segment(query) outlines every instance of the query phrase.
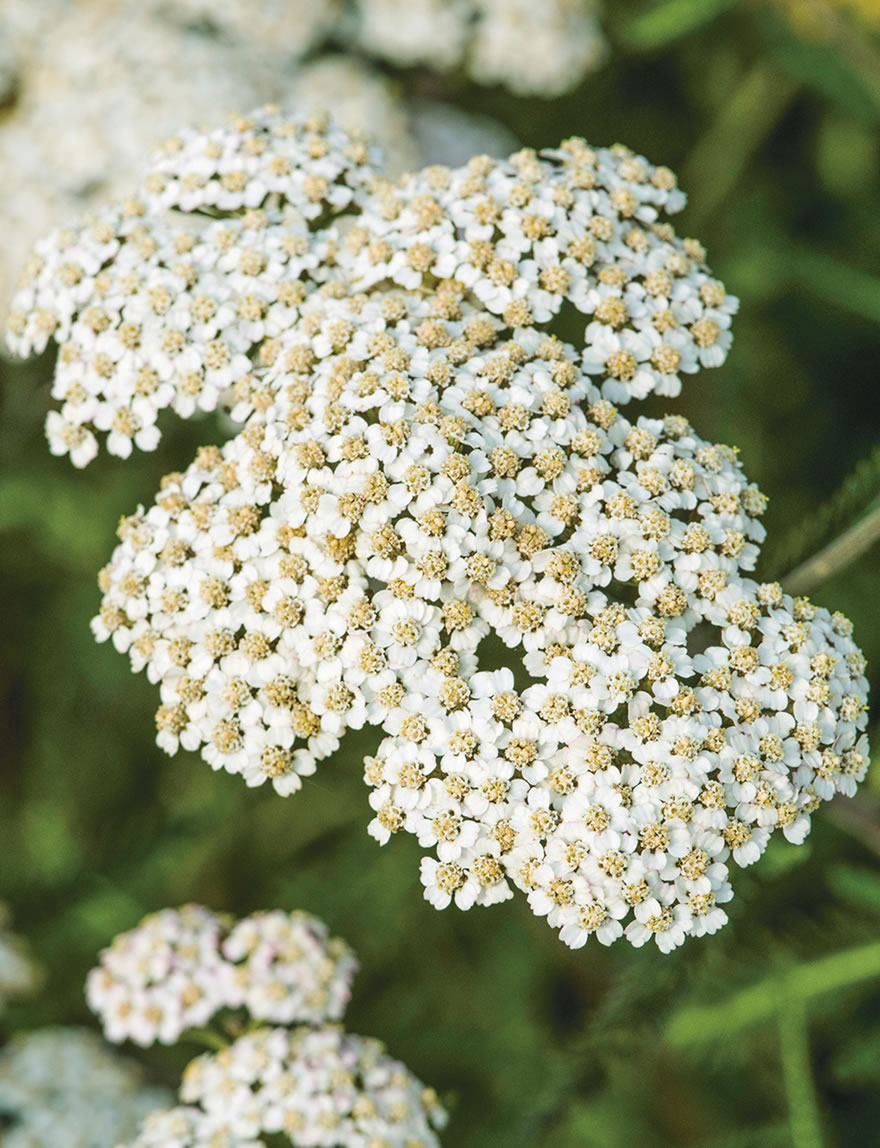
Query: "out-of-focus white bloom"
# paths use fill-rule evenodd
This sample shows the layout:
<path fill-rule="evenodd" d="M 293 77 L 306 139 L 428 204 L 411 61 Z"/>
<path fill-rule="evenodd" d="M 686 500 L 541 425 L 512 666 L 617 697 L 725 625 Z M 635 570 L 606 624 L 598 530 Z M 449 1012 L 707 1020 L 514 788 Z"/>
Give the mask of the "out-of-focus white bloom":
<path fill-rule="evenodd" d="M 186 1068 L 180 1092 L 184 1106 L 150 1115 L 129 1148 L 194 1148 L 201 1145 L 241 1148 L 268 1143 L 262 1136 L 277 1136 L 300 1148 L 363 1148 L 371 1144 L 387 1148 L 439 1148 L 436 1131 L 447 1119 L 433 1090 L 423 1086 L 404 1065 L 388 1056 L 380 1042 L 346 1033 L 336 1026 L 314 1028 L 263 1029 L 242 1037 L 219 1053 L 201 1055 Z"/>
<path fill-rule="evenodd" d="M 479 13 L 468 63 L 469 74 L 481 84 L 502 84 L 518 95 L 556 97 L 572 89 L 603 62 L 606 54 L 606 42 L 599 25 L 597 0 L 546 0 L 538 5 L 531 0 L 476 0 Z"/>
<path fill-rule="evenodd" d="M 433 166 L 394 185 L 381 180 L 333 127 L 311 148 L 302 128 L 270 117 L 219 136 L 191 137 L 153 170 L 131 239 L 108 229 L 49 240 L 12 317 L 12 343 L 24 351 L 56 333 L 69 427 L 50 427 L 53 449 L 91 454 L 93 429 L 107 430 L 107 399 L 136 411 L 127 374 L 147 345 L 160 380 L 166 341 L 197 361 L 243 431 L 224 446 L 204 448 L 185 471 L 168 476 L 153 506 L 121 522 L 117 549 L 99 581 L 105 598 L 93 627 L 160 686 L 159 745 L 200 750 L 211 765 L 292 794 L 349 730 L 378 724 L 388 736 L 364 769 L 374 815 L 368 830 L 381 844 L 405 830 L 436 854 L 421 866 L 426 896 L 436 907 L 496 904 L 518 889 L 568 944 L 655 941 L 663 951 L 722 926 L 731 866 L 755 863 L 774 830 L 801 842 L 819 802 L 853 790 L 867 768 L 865 667 L 845 619 L 750 579 L 763 537 L 764 496 L 746 480 L 733 448 L 703 441 L 683 417 L 625 419 L 618 408 L 651 394 L 678 395 L 682 377 L 724 361 L 736 302 L 710 274 L 699 242 L 679 239 L 662 215 L 684 205 L 673 175 L 621 147 L 597 150 L 577 139 L 545 153 L 524 150 L 502 162 L 479 156 L 459 170 Z M 195 250 L 212 250 L 202 287 L 149 319 L 149 339 L 129 337 L 144 296 L 128 283 L 155 255 L 138 244 L 169 204 L 233 212 Z M 71 372 L 94 344 L 92 296 L 100 279 L 112 378 L 70 394 Z M 243 312 L 243 259 L 270 280 L 265 316 Z M 553 334 L 557 316 L 573 309 L 588 317 L 583 347 L 568 346 Z M 266 214 L 274 178 L 311 228 Z M 221 326 L 229 355 L 209 369 L 203 344 Z M 186 416 L 179 370 L 163 402 Z M 276 175 L 272 156 L 288 146 L 298 167 Z M 314 165 L 327 163 L 338 174 L 322 183 Z M 283 245 L 285 227 L 299 244 L 293 255 Z M 289 287 L 296 303 L 276 304 Z"/>
<path fill-rule="evenodd" d="M 129 1039 L 143 1047 L 158 1042 L 172 1045 L 186 1029 L 204 1027 L 215 1013 L 224 1007 L 228 994 L 228 971 L 220 952 L 220 943 L 232 921 L 199 906 L 191 905 L 178 910 L 163 910 L 144 919 L 137 928 L 116 937 L 111 946 L 102 953 L 99 966 L 90 972 L 87 982 L 87 998 L 90 1008 L 101 1018 L 107 1038 L 116 1043 Z"/>
<path fill-rule="evenodd" d="M 41 40 L 62 16 L 68 0 L 46 0 L 39 4 L 31 4 L 21 0 L 6 0 L 0 12 L 0 42 L 3 46 L 4 56 L 14 68 L 16 85 L 21 82 L 21 70 L 39 48 Z"/>
<path fill-rule="evenodd" d="M 312 112 L 328 112 L 345 130 L 363 134 L 382 149 L 385 172 L 393 178 L 427 163 L 461 165 L 475 154 L 506 155 L 517 147 L 516 137 L 490 117 L 472 114 L 457 106 L 434 100 L 405 100 L 400 83 L 356 56 L 338 54 L 321 57 L 303 64 L 298 70 L 288 100 L 290 104 Z"/>
<path fill-rule="evenodd" d="M 346 130 L 362 133 L 382 148 L 386 170 L 393 175 L 412 170 L 423 163 L 409 124 L 408 110 L 398 83 L 363 60 L 351 55 L 338 54 L 321 57 L 305 63 L 297 71 L 289 97 L 290 104 L 308 111 L 327 111 Z"/>
<path fill-rule="evenodd" d="M 541 3 L 513 0 L 358 0 L 358 45 L 367 52 L 403 67 L 424 66 L 444 72 L 463 67 L 472 79 L 486 85 L 501 84 L 518 94 L 554 97 L 572 89 L 604 60 L 606 44 L 598 22 L 598 0 L 545 0 Z"/>
<path fill-rule="evenodd" d="M 253 53 L 251 63 L 262 59 L 264 67 L 271 71 L 274 62 L 281 65 L 303 58 L 332 32 L 340 17 L 341 0 L 297 0 L 293 5 L 287 0 L 178 0 L 171 6 L 161 0 L 148 0 L 144 7 L 157 11 L 167 21 L 181 26 L 204 30 Z"/>
<path fill-rule="evenodd" d="M 31 995 L 38 987 L 41 979 L 40 969 L 33 959 L 25 941 L 11 930 L 11 917 L 7 906 L 0 901 L 0 1013 L 8 1001 Z"/>
<path fill-rule="evenodd" d="M 352 982 L 358 966 L 351 949 L 342 939 L 330 937 L 327 927 L 317 918 L 302 912 L 287 913 L 277 910 L 250 915 L 234 925 L 222 945 L 223 958 L 233 966 L 234 985 L 229 990 L 230 1007 L 244 1007 L 252 1018 L 278 1024 L 307 1022 L 315 1024 L 340 1019 L 349 1001 Z"/>
<path fill-rule="evenodd" d="M 278 1023 L 337 1021 L 346 1006 L 357 965 L 346 943 L 330 936 L 322 921 L 303 913 L 256 913 L 240 921 L 192 904 L 177 910 L 167 909 L 145 918 L 136 928 L 115 938 L 87 979 L 87 997 L 90 1007 L 100 1016 L 107 1038 L 117 1043 L 129 1039 L 145 1047 L 157 1041 L 172 1045 L 186 1030 L 204 1027 L 221 1010 L 245 1008 L 253 1018 Z"/>
<path fill-rule="evenodd" d="M 421 164 L 441 164 L 453 167 L 464 165 L 475 155 L 486 154 L 496 159 L 516 151 L 519 144 L 513 133 L 489 116 L 471 113 L 456 105 L 434 100 L 413 100 L 410 105 L 410 126 L 416 142 Z"/>
<path fill-rule="evenodd" d="M 469 0 L 357 0 L 359 45 L 370 55 L 390 60 L 403 67 L 424 66 L 439 70 L 451 70 L 460 64 L 465 53 L 470 33 L 470 22 L 473 16 L 473 7 Z"/>
<path fill-rule="evenodd" d="M 145 1086 L 140 1066 L 108 1049 L 94 1033 L 73 1028 L 49 1028 L 17 1035 L 0 1052 L 0 1110 L 3 1148 L 110 1148 L 134 1134 L 140 1121 L 153 1109 L 170 1101 L 166 1090 Z"/>

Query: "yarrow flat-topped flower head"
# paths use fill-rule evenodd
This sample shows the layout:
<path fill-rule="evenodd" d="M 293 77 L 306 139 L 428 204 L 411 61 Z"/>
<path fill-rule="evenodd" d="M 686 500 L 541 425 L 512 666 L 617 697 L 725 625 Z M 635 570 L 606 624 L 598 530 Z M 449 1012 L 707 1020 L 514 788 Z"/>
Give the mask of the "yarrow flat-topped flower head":
<path fill-rule="evenodd" d="M 144 919 L 136 929 L 117 937 L 88 977 L 87 996 L 91 1008 L 101 1016 L 110 1041 L 130 1039 L 137 1044 L 174 1043 L 189 1029 L 203 1027 L 220 1011 L 244 1009 L 256 1020 L 282 1024 L 339 1020 L 348 1002 L 357 963 L 345 942 L 331 937 L 322 921 L 303 913 L 256 913 L 238 922 L 194 904 L 177 910 L 165 910 Z"/>
<path fill-rule="evenodd" d="M 185 1070 L 179 1093 L 180 1105 L 148 1114 L 131 1148 L 209 1145 L 213 1148 L 251 1148 L 268 1143 L 286 1143 L 303 1148 L 439 1148 L 436 1132 L 447 1118 L 433 1090 L 424 1087 L 405 1066 L 389 1057 L 380 1042 L 345 1032 L 338 1023 L 347 1003 L 356 963 L 346 943 L 329 937 L 325 924 L 306 913 L 259 912 L 239 921 L 193 905 L 148 916 L 133 930 L 116 938 L 88 979 L 88 1002 L 101 1018 L 108 1038 L 120 1042 L 128 1037 L 143 1045 L 206 1036 L 192 1031 L 210 1025 L 211 1042 L 221 1049 L 196 1058 Z"/>
<path fill-rule="evenodd" d="M 673 175 L 623 148 L 595 149 L 578 139 L 543 154 L 525 150 L 502 162 L 478 157 L 457 172 L 436 166 L 391 185 L 362 146 L 329 125 L 300 125 L 263 113 L 222 133 L 190 136 L 160 159 L 114 238 L 52 237 L 41 248 L 12 320 L 13 344 L 22 351 L 60 341 L 56 447 L 83 463 L 120 411 L 150 432 L 134 445 L 152 447 L 157 409 L 223 406 L 243 430 L 223 446 L 203 448 L 186 470 L 167 476 L 153 506 L 122 521 L 119 546 L 99 579 L 105 600 L 93 627 L 160 686 L 159 743 L 168 751 L 199 748 L 210 765 L 292 794 L 349 730 L 376 724 L 387 736 L 365 767 L 376 840 L 410 831 L 431 854 L 421 865 L 426 897 L 438 907 L 494 904 L 520 889 L 567 943 L 655 940 L 663 951 L 724 924 L 731 866 L 755 862 L 775 829 L 800 842 L 820 801 L 853 790 L 867 768 L 865 667 L 846 620 L 751 578 L 763 538 L 764 496 L 745 478 L 734 448 L 705 442 L 682 416 L 624 418 L 621 407 L 650 395 L 677 396 L 682 378 L 723 362 L 736 303 L 709 271 L 699 242 L 679 239 L 662 215 L 684 205 Z M 160 227 L 186 256 L 176 265 L 138 237 Z M 583 315 L 584 346 L 569 346 L 553 332 Z M 135 393 L 141 370 L 158 381 L 146 407 Z M 112 430 L 107 447 L 130 449 L 131 438 Z"/>
<path fill-rule="evenodd" d="M 213 409 L 231 387 L 247 388 L 254 351 L 269 359 L 280 335 L 291 326 L 310 285 L 325 280 L 334 260 L 331 236 L 313 223 L 348 208 L 371 177 L 366 146 L 318 120 L 297 124 L 265 112 L 206 138 L 192 130 L 167 141 L 138 197 L 101 211 L 78 229 L 61 229 L 39 245 L 14 301 L 9 324 L 9 348 L 18 355 L 40 352 L 52 337 L 60 348 L 53 395 L 62 407 L 48 417 L 47 432 L 53 453 L 69 453 L 77 466 L 86 465 L 98 451 L 94 428 L 106 434 L 109 452 L 126 457 L 134 446 L 151 451 L 158 443 L 157 414 L 170 406 L 182 417 Z"/>

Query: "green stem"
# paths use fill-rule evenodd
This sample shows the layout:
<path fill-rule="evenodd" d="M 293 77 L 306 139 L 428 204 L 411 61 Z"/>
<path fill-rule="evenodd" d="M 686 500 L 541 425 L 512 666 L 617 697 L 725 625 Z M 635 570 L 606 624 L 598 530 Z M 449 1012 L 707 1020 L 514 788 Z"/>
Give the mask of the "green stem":
<path fill-rule="evenodd" d="M 880 540 L 880 505 L 878 505 L 816 554 L 806 560 L 789 573 L 782 581 L 785 591 L 796 595 L 810 593 L 827 580 L 844 569 Z"/>
<path fill-rule="evenodd" d="M 788 1105 L 792 1148 L 823 1148 L 822 1122 L 814 1086 L 810 1061 L 809 1038 L 805 1009 L 802 1000 L 795 998 L 781 1000 L 778 1010 L 778 1027 L 784 1083 Z"/>
<path fill-rule="evenodd" d="M 781 272 L 787 279 L 827 302 L 874 322 L 880 322 L 880 277 L 863 270 L 841 263 L 825 254 L 803 248 L 792 247 L 779 254 Z"/>
<path fill-rule="evenodd" d="M 229 1040 L 221 1034 L 210 1028 L 196 1028 L 186 1030 L 181 1039 L 193 1043 L 198 1044 L 213 1051 L 219 1051 L 229 1046 Z"/>
<path fill-rule="evenodd" d="M 770 976 L 718 1003 L 685 1007 L 673 1016 L 667 1026 L 665 1036 L 669 1046 L 680 1047 L 725 1039 L 735 1032 L 742 1031 L 773 1018 L 776 1014 L 780 999 L 796 998 L 804 1006 L 816 996 L 880 976 L 880 942 L 872 942 L 802 964 L 790 970 Z"/>
<path fill-rule="evenodd" d="M 880 443 L 877 443 L 867 458 L 861 459 L 831 497 L 812 510 L 809 516 L 788 530 L 775 550 L 769 568 L 777 578 L 785 570 L 794 568 L 829 539 L 833 527 L 841 531 L 845 525 L 854 523 L 863 515 L 871 512 L 874 501 L 880 494 Z"/>
<path fill-rule="evenodd" d="M 681 186 L 691 191 L 690 222 L 696 223 L 713 214 L 735 187 L 752 157 L 773 129 L 790 104 L 797 90 L 797 84 L 772 61 L 761 60 L 753 66 L 724 105 L 709 131 L 691 152 L 682 170 Z"/>

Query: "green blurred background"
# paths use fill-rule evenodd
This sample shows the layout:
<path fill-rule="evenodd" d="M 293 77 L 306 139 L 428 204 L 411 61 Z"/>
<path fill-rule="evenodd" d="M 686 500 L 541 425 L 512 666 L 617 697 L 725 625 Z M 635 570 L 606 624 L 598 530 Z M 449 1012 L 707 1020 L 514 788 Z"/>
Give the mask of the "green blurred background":
<path fill-rule="evenodd" d="M 0 567 L 3 621 L 0 631 L 0 891 L 47 970 L 47 987 L 37 1000 L 10 1008 L 0 1030 L 87 1021 L 81 983 L 99 948 L 149 910 L 193 900 L 239 912 L 273 906 L 311 909 L 351 942 L 363 960 L 348 1027 L 385 1038 L 391 1050 L 450 1099 L 454 1117 L 444 1143 L 457 1148 L 685 1146 L 843 1146 L 880 1144 L 880 768 L 856 798 L 820 812 L 805 847 L 774 843 L 756 868 L 740 873 L 728 928 L 666 956 L 620 944 L 568 952 L 520 896 L 502 907 L 438 913 L 421 900 L 416 842 L 398 838 L 382 850 L 365 834 L 368 815 L 359 759 L 378 739 L 354 734 L 297 797 L 284 800 L 211 770 L 192 754 L 168 760 L 153 744 L 154 689 L 109 647 L 93 645 L 87 625 L 99 602 L 94 575 L 111 553 L 118 516 L 151 497 L 160 477 L 219 434 L 214 423 L 169 427 L 159 455 L 98 461 L 83 474 L 50 457 L 41 436 L 52 361 L 1 366 Z M 561 101 L 531 100 L 414 73 L 401 75 L 407 90 L 435 94 L 503 121 L 526 143 L 540 147 L 577 133 L 600 145 L 620 141 L 677 171 L 691 202 L 677 229 L 706 243 L 712 268 L 742 300 L 733 352 L 722 370 L 701 374 L 661 408 L 685 413 L 705 437 L 738 445 L 747 471 L 770 497 L 763 576 L 777 577 L 848 525 L 880 498 L 880 197 L 880 6 L 879 2 L 675 0 L 654 4 L 612 0 L 604 20 L 612 49 L 605 67 Z M 816 590 L 813 599 L 851 616 L 878 686 L 880 551 L 876 546 Z M 152 1072 L 171 1083 L 191 1049 L 146 1053 Z M 831 514 L 815 514 L 862 462 Z"/>

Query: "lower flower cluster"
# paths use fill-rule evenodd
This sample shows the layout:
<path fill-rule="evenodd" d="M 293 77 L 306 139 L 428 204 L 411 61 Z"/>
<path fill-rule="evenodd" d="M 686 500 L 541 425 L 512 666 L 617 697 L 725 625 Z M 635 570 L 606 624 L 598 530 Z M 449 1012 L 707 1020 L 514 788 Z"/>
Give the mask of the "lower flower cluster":
<path fill-rule="evenodd" d="M 131 1039 L 142 1045 L 188 1039 L 202 1040 L 218 1049 L 193 1059 L 183 1074 L 178 1105 L 149 1113 L 129 1148 L 249 1148 L 281 1142 L 304 1148 L 439 1148 L 436 1132 L 447 1119 L 434 1091 L 423 1086 L 403 1064 L 389 1057 L 379 1041 L 347 1033 L 338 1022 L 347 1003 L 357 962 L 345 942 L 330 937 L 324 923 L 304 913 L 262 912 L 238 921 L 192 904 L 148 916 L 137 928 L 116 938 L 88 978 L 87 996 L 112 1041 Z"/>
<path fill-rule="evenodd" d="M 388 1056 L 380 1042 L 346 1033 L 335 1025 L 314 1028 L 266 1028 L 241 1037 L 219 1053 L 207 1053 L 194 1060 L 186 1070 L 179 1095 L 185 1104 L 147 1116 L 138 1137 L 126 1148 L 195 1148 L 202 1145 L 214 1148 L 251 1148 L 268 1143 L 262 1137 L 280 1135 L 289 1143 L 304 1148 L 425 1148 L 439 1144 L 434 1128 L 442 1119 L 434 1091 L 424 1088 L 402 1064 Z"/>

